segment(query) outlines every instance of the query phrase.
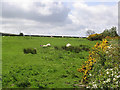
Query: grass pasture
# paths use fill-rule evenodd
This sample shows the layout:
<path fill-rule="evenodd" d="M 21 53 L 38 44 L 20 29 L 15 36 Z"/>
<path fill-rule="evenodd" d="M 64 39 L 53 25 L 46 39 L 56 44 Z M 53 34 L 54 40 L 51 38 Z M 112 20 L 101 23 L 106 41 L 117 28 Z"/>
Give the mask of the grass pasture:
<path fill-rule="evenodd" d="M 68 43 L 69 43 L 73 46 L 86 45 L 90 47 L 93 47 L 97 41 L 90 41 L 86 39 L 80 38 L 65 38 L 45 37 L 27 37 L 29 36 L 21 37 L 14 36 L 12 37 L 7 36 L 2 38 L 2 76 L 3 74 L 2 81 L 2 87 L 5 88 L 18 88 L 22 87 L 35 88 L 72 88 L 76 87 L 77 88 L 74 84 L 78 84 L 82 78 L 83 75 L 77 71 L 77 67 L 78 69 L 82 63 L 87 60 L 89 53 L 88 51 L 82 51 L 78 53 L 62 50 L 57 50 L 53 47 L 55 46 L 59 47 L 64 46 Z M 24 54 L 23 49 L 25 48 L 36 48 L 37 50 L 37 54 Z M 43 45 L 48 43 L 52 44 L 51 45 L 51 47 L 47 47 L 45 48 L 39 46 L 42 45 Z"/>

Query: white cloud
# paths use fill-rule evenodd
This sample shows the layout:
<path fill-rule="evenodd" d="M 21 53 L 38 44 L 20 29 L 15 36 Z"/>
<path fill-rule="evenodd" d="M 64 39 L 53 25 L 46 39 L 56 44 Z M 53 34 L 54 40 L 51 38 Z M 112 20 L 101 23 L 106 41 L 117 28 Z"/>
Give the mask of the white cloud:
<path fill-rule="evenodd" d="M 40 22 L 51 22 L 53 23 L 65 21 L 65 20 L 67 17 L 70 10 L 62 4 L 53 2 L 48 3 L 50 2 L 43 3 L 39 2 L 29 3 L 24 4 L 20 3 L 19 4 L 14 2 L 14 3 L 3 2 L 2 4 L 3 8 L 2 10 L 2 14 L 4 18 L 13 18 L 13 19 L 15 18 L 28 19 Z"/>
<path fill-rule="evenodd" d="M 85 34 L 88 29 L 91 29 L 98 33 L 101 33 L 104 29 L 109 28 L 113 26 L 117 26 L 118 14 L 117 5 L 100 5 L 102 4 L 96 5 L 90 5 L 92 6 L 87 5 L 84 1 L 82 2 L 72 2 L 74 3 L 65 2 L 68 4 L 66 4 L 62 2 L 48 2 L 44 1 L 40 2 L 33 2 L 26 1 L 22 2 L 3 2 L 3 11 L 2 9 L 3 15 L 2 26 L 3 28 L 0 32 L 7 32 L 18 33 L 21 31 L 22 31 L 26 34 L 31 34 L 29 33 L 36 34 L 41 34 L 64 35 L 70 35 L 83 36 L 87 35 Z M 68 7 L 69 5 L 69 9 Z"/>
<path fill-rule="evenodd" d="M 117 24 L 118 13 L 118 9 L 117 5 L 113 6 L 101 5 L 89 6 L 84 2 L 80 2 L 82 3 L 75 3 L 73 4 L 74 10 L 71 11 L 71 15 L 69 15 L 73 22 L 77 24 L 86 26 L 86 28 L 93 29 L 96 31 L 100 32 L 100 30 L 104 30 L 106 28 L 110 28 L 112 26 L 116 26 Z"/>

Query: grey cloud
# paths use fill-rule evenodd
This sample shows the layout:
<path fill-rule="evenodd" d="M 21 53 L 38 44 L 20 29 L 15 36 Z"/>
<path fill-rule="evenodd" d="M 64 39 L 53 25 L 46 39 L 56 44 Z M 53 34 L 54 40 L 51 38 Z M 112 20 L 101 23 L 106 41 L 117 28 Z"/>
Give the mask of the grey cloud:
<path fill-rule="evenodd" d="M 81 6 L 71 9 L 71 13 L 70 11 L 66 6 L 58 7 L 58 3 L 53 3 L 49 5 L 52 5 L 47 8 L 48 10 L 49 8 L 50 14 L 46 15 L 38 13 L 39 12 L 35 10 L 39 10 L 39 8 L 43 8 L 50 4 L 38 3 L 33 3 L 33 6 L 27 11 L 22 8 L 15 5 L 11 5 L 6 2 L 7 3 L 3 3 L 3 9 L 2 7 L 3 17 L 3 22 L 2 20 L 3 30 L 1 30 L 5 32 L 20 33 L 20 31 L 22 31 L 26 34 L 31 34 L 29 33 L 36 34 L 40 34 L 49 35 L 47 34 L 56 35 L 72 35 L 79 36 L 83 36 L 87 35 L 85 34 L 88 29 L 92 29 L 93 30 L 97 33 L 101 33 L 103 29 L 109 28 L 113 25 L 116 25 L 117 22 L 116 21 L 117 17 L 116 12 L 118 10 L 112 10 L 117 8 L 113 7 L 113 6 L 104 6 L 105 7 L 107 8 L 107 10 L 103 10 L 103 6 L 102 6 L 101 5 L 99 9 L 98 6 L 92 6 L 95 8 L 90 8 L 92 7 L 88 6 L 85 8 L 81 8 Z"/>
<path fill-rule="evenodd" d="M 41 22 L 47 22 L 54 23 L 59 22 L 57 23 L 62 22 L 64 22 L 65 21 L 67 17 L 69 12 L 70 12 L 70 9 L 69 9 L 64 6 L 63 5 L 63 9 L 61 10 L 58 8 L 54 9 L 56 8 L 52 8 L 49 10 L 53 12 L 52 13 L 51 15 L 44 16 L 46 15 L 41 15 L 40 12 L 39 14 L 37 10 L 36 12 L 34 8 L 29 11 L 25 11 L 24 9 L 17 7 L 13 5 L 8 4 L 7 2 L 3 2 L 2 5 L 2 17 L 7 18 L 14 18 L 12 19 L 16 18 L 27 19 L 36 21 Z M 35 3 L 33 4 L 37 6 L 34 7 L 40 7 L 38 8 L 42 7 L 46 7 L 46 5 L 42 4 L 39 2 L 40 3 Z M 57 14 L 56 12 L 57 10 Z"/>

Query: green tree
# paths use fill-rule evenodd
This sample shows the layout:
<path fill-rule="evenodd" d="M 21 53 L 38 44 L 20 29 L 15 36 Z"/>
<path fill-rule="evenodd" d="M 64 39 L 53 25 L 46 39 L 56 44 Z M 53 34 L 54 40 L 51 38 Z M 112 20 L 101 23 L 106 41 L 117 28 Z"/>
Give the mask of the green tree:
<path fill-rule="evenodd" d="M 118 36 L 116 29 L 116 27 L 112 27 L 111 29 L 106 29 L 101 33 L 104 37 L 108 36 L 113 37 Z"/>
<path fill-rule="evenodd" d="M 87 30 L 86 35 L 88 36 L 96 33 L 94 32 L 96 31 L 91 30 Z"/>
<path fill-rule="evenodd" d="M 116 27 L 112 27 L 110 30 L 110 36 L 113 37 L 118 36 L 116 29 Z"/>
<path fill-rule="evenodd" d="M 20 32 L 19 36 L 23 36 L 25 34 L 21 33 Z"/>

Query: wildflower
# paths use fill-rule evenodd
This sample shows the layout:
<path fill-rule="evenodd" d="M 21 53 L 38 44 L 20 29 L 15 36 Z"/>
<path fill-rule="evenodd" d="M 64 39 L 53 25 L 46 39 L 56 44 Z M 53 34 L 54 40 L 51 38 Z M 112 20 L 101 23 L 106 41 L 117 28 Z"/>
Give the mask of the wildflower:
<path fill-rule="evenodd" d="M 97 88 L 97 84 L 93 84 L 93 87 L 96 88 Z"/>
<path fill-rule="evenodd" d="M 120 75 L 116 77 L 117 78 L 119 78 L 120 76 Z"/>
<path fill-rule="evenodd" d="M 109 69 L 112 70 L 114 69 Z"/>
<path fill-rule="evenodd" d="M 103 84 L 107 83 L 105 82 L 107 81 L 103 81 Z"/>
<path fill-rule="evenodd" d="M 118 84 L 118 81 L 115 83 Z"/>
<path fill-rule="evenodd" d="M 90 88 L 90 86 L 85 87 L 88 88 Z"/>
<path fill-rule="evenodd" d="M 117 79 L 113 78 L 113 82 L 114 81 Z"/>
<path fill-rule="evenodd" d="M 108 51 L 105 52 L 108 53 Z"/>
<path fill-rule="evenodd" d="M 110 78 L 108 79 L 107 80 L 106 82 L 110 82 Z"/>
<path fill-rule="evenodd" d="M 87 77 L 84 77 L 85 81 Z"/>
<path fill-rule="evenodd" d="M 91 74 L 88 75 L 93 76 Z"/>
<path fill-rule="evenodd" d="M 109 74 L 109 72 L 106 73 Z"/>
<path fill-rule="evenodd" d="M 113 76 L 115 74 L 112 73 L 111 75 Z"/>

